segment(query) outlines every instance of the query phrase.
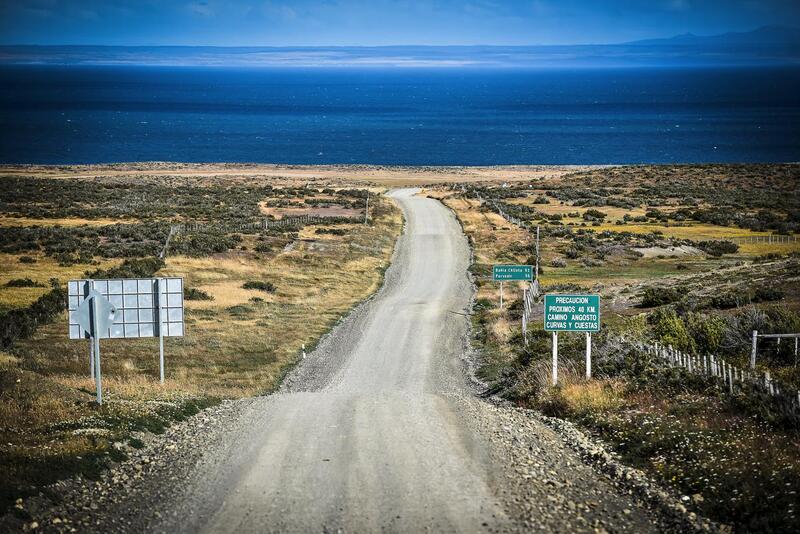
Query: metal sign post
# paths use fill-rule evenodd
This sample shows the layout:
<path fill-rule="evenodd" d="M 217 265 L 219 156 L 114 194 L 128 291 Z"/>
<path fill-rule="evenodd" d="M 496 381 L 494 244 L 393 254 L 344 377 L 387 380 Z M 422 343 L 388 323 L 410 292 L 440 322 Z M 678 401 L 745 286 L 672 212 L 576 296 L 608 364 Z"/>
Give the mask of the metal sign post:
<path fill-rule="evenodd" d="M 98 405 L 103 405 L 102 392 L 102 385 L 100 359 L 100 328 L 99 315 L 98 296 L 91 297 L 92 315 L 92 339 L 94 343 L 94 364 L 96 388 L 96 401 Z"/>
<path fill-rule="evenodd" d="M 503 307 L 503 283 L 501 280 L 500 285 L 500 308 L 502 311 Z"/>
<path fill-rule="evenodd" d="M 163 333 L 164 328 L 162 299 L 164 299 L 164 292 L 163 290 L 164 280 L 159 278 L 155 280 L 156 291 L 155 291 L 157 303 L 156 304 L 156 310 L 158 321 L 159 351 L 159 365 L 160 383 L 164 384 L 164 337 Z"/>
<path fill-rule="evenodd" d="M 555 386 L 557 385 L 558 377 L 558 332 L 553 330 L 552 335 L 552 385 Z"/>
<path fill-rule="evenodd" d="M 89 338 L 89 358 L 90 376 L 93 380 L 95 376 L 94 350 L 94 342 L 93 338 Z"/>
<path fill-rule="evenodd" d="M 592 374 L 591 369 L 591 357 L 592 343 L 591 332 L 586 332 L 586 364 L 585 362 L 586 380 L 591 379 Z"/>

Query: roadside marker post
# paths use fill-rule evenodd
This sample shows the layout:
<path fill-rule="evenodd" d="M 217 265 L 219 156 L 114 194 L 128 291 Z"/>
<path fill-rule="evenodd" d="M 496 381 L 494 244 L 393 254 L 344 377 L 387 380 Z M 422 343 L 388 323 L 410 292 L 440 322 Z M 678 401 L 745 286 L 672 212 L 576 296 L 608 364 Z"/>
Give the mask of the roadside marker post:
<path fill-rule="evenodd" d="M 552 332 L 553 354 L 552 370 L 553 386 L 557 385 L 558 347 L 558 332 L 584 332 L 586 336 L 586 378 L 591 379 L 591 333 L 600 331 L 600 295 L 569 295 L 553 294 L 544 296 L 544 330 Z"/>

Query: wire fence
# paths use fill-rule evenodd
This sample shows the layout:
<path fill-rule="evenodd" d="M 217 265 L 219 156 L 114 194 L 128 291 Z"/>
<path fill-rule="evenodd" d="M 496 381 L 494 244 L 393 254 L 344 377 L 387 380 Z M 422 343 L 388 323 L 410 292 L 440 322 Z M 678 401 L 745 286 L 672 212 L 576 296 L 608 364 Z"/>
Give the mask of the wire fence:
<path fill-rule="evenodd" d="M 651 344 L 626 340 L 624 336 L 619 336 L 620 341 L 654 357 L 656 361 L 669 368 L 681 368 L 695 375 L 710 377 L 723 389 L 733 395 L 738 393 L 748 396 L 766 396 L 771 398 L 780 413 L 796 421 L 800 421 L 800 391 L 780 383 L 771 377 L 769 371 L 758 372 L 754 370 L 741 368 L 716 355 L 698 355 L 688 354 L 670 346 L 657 343 Z"/>

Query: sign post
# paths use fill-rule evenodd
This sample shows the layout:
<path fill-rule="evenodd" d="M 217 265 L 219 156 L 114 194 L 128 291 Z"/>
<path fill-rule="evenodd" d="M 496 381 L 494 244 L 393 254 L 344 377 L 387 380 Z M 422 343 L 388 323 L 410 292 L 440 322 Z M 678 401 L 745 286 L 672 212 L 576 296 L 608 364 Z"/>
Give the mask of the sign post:
<path fill-rule="evenodd" d="M 75 321 L 77 330 L 84 336 L 88 334 L 91 343 L 90 358 L 90 370 L 95 380 L 97 404 L 102 405 L 102 384 L 100 362 L 100 337 L 108 331 L 116 316 L 117 308 L 87 283 L 84 285 L 83 300 L 70 314 L 70 320 Z"/>
<path fill-rule="evenodd" d="M 586 332 L 586 377 L 591 379 L 591 333 L 600 331 L 600 295 L 545 295 L 544 304 L 544 329 L 553 333 L 553 385 L 557 384 L 558 332 Z"/>

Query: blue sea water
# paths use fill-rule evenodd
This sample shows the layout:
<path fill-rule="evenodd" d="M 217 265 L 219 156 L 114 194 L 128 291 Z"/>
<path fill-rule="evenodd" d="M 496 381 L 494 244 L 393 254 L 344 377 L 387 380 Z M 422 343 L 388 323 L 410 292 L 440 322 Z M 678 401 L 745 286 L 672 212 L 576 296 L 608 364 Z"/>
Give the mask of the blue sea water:
<path fill-rule="evenodd" d="M 222 161 L 303 164 L 374 164 L 453 165 L 800 161 L 800 68 L 647 68 L 560 70 L 440 69 L 237 69 L 229 68 L 0 66 L 0 163 L 44 163 L 55 164 L 163 160 L 195 162 Z"/>

